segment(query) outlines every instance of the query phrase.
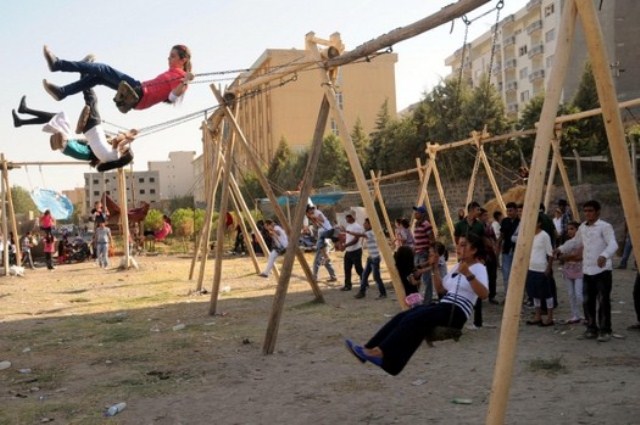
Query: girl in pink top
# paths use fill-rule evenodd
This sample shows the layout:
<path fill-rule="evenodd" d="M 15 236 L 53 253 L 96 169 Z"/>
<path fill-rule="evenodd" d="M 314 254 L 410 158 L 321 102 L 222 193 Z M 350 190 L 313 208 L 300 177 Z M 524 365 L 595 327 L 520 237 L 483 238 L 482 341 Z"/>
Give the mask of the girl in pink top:
<path fill-rule="evenodd" d="M 55 251 L 55 239 L 53 235 L 47 234 L 44 240 L 44 246 L 45 260 L 48 270 L 54 270 L 55 268 L 53 265 L 53 254 Z"/>
<path fill-rule="evenodd" d="M 46 209 L 44 213 L 39 219 L 40 229 L 46 233 L 46 234 L 51 235 L 53 227 L 55 226 L 55 218 L 51 215 L 50 210 Z"/>
<path fill-rule="evenodd" d="M 46 91 L 55 99 L 59 101 L 66 97 L 89 89 L 97 85 L 104 85 L 118 91 L 119 82 L 125 81 L 136 93 L 139 97 L 139 101 L 133 108 L 139 110 L 148 108 L 160 102 L 174 103 L 179 100 L 186 91 L 188 83 L 195 77 L 191 72 L 191 54 L 189 48 L 183 45 L 174 45 L 170 51 L 168 59 L 169 69 L 151 80 L 145 81 L 140 81 L 105 64 L 86 61 L 69 61 L 58 58 L 44 45 L 44 55 L 50 71 L 73 72 L 80 73 L 81 79 L 65 86 L 57 86 L 43 79 L 43 83 Z"/>
<path fill-rule="evenodd" d="M 572 316 L 568 323 L 573 324 L 580 323 L 583 319 L 582 311 L 583 299 L 583 267 L 582 263 L 583 247 L 581 246 L 571 252 L 561 255 L 560 259 L 564 261 L 562 268 L 562 272 L 567 288 Z M 572 222 L 567 225 L 567 235 L 570 240 L 574 237 L 579 227 L 579 223 Z"/>

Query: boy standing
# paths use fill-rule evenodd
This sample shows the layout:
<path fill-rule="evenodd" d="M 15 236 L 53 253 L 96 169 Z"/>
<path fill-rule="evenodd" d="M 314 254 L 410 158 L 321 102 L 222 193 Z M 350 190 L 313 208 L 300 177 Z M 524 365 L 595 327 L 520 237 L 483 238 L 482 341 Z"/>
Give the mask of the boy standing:
<path fill-rule="evenodd" d="M 101 268 L 107 268 L 109 264 L 108 257 L 109 244 L 110 244 L 112 240 L 111 233 L 110 229 L 106 225 L 105 221 L 101 221 L 98 226 L 94 234 L 96 247 L 97 252 L 96 252 L 98 264 Z"/>
<path fill-rule="evenodd" d="M 380 275 L 380 265 L 381 259 L 375 236 L 368 218 L 364 219 L 364 234 L 350 231 L 345 232 L 357 237 L 365 237 L 367 240 L 366 244 L 368 252 L 368 256 L 364 270 L 361 277 L 360 289 L 354 298 L 361 299 L 365 297 L 368 286 L 368 277 L 373 272 L 374 279 L 378 287 L 379 293 L 378 299 L 383 299 L 387 297 L 385 287 Z"/>

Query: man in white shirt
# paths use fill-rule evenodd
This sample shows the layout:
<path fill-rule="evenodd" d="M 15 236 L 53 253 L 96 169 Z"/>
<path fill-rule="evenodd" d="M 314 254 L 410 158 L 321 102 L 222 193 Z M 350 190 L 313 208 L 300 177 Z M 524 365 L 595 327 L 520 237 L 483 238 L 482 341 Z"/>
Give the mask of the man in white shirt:
<path fill-rule="evenodd" d="M 318 236 L 312 274 L 313 274 L 313 279 L 317 282 L 318 273 L 320 265 L 324 265 L 330 276 L 328 280 L 329 282 L 333 282 L 337 281 L 337 277 L 326 248 L 326 239 L 332 237 L 334 232 L 333 226 L 326 216 L 312 205 L 308 205 L 306 209 L 306 215 L 309 220 L 317 230 Z"/>
<path fill-rule="evenodd" d="M 583 271 L 584 277 L 583 286 L 585 315 L 587 322 L 587 330 L 583 336 L 587 339 L 597 339 L 601 342 L 609 341 L 612 333 L 610 296 L 612 288 L 612 258 L 618 247 L 612 225 L 599 219 L 601 207 L 598 201 L 590 200 L 583 205 L 585 220 L 580 226 L 575 236 L 557 248 L 557 252 L 565 254 L 581 246 L 583 247 Z M 596 317 L 596 306 L 599 301 L 599 304 Z"/>
<path fill-rule="evenodd" d="M 363 234 L 365 231 L 363 227 L 357 223 L 352 213 L 348 213 L 345 217 L 347 224 L 344 229 L 346 235 L 345 244 L 344 267 L 344 285 L 341 291 L 349 291 L 352 289 L 351 272 L 354 267 L 358 277 L 358 281 L 361 278 L 363 270 L 362 261 L 362 245 L 361 238 L 354 236 L 351 232 L 358 234 Z"/>
<path fill-rule="evenodd" d="M 258 275 L 266 278 L 268 278 L 274 265 L 277 257 L 285 252 L 288 245 L 288 238 L 286 232 L 278 225 L 271 220 L 266 220 L 264 225 L 266 230 L 270 235 L 273 241 L 273 247 L 269 253 L 267 266 L 265 270 Z"/>

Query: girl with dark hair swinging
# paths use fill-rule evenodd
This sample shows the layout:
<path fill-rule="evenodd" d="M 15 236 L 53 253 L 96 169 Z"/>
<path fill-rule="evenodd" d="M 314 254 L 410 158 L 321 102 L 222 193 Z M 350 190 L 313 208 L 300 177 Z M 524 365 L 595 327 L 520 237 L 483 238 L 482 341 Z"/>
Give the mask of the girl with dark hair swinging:
<path fill-rule="evenodd" d="M 485 245 L 482 239 L 471 233 L 459 238 L 456 249 L 459 261 L 446 276 L 441 276 L 438 270 L 439 256 L 432 251 L 427 262 L 432 266 L 431 270 L 434 286 L 439 294 L 444 294 L 440 303 L 418 306 L 398 314 L 383 326 L 364 346 L 356 345 L 350 340 L 346 340 L 347 349 L 362 363 L 369 362 L 381 368 L 391 375 L 396 375 L 401 372 L 424 339 L 437 327 L 447 327 L 461 329 L 472 313 L 474 304 L 478 298 L 486 298 L 488 294 L 488 280 L 486 268 L 482 262 L 485 255 Z"/>

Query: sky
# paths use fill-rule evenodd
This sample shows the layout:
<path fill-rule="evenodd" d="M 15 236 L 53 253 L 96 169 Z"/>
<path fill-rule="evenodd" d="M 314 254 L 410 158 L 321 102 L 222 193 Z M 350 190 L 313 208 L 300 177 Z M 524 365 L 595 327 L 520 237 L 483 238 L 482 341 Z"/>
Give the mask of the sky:
<path fill-rule="evenodd" d="M 41 83 L 44 78 L 60 86 L 78 78 L 75 74 L 49 72 L 42 54 L 42 48 L 45 43 L 61 58 L 76 60 L 92 52 L 97 59 L 140 80 L 151 79 L 166 69 L 169 50 L 174 44 L 186 44 L 192 51 L 193 72 L 197 74 L 247 68 L 268 48 L 304 48 L 304 35 L 313 30 L 317 37 L 328 39 L 331 33 L 339 31 L 347 51 L 396 28 L 406 26 L 434 13 L 455 0 L 363 0 L 307 2 L 298 0 L 275 0 L 270 2 L 254 0 L 194 0 L 189 2 L 128 0 L 95 1 L 65 0 L 14 0 L 4 2 L 0 20 L 0 44 L 5 52 L 0 69 L 0 80 L 4 82 L 0 99 L 1 133 L 0 150 L 8 161 L 21 162 L 72 161 L 59 152 L 50 150 L 48 135 L 42 132 L 39 125 L 14 128 L 11 114 L 24 94 L 30 107 L 51 112 L 65 111 L 74 124 L 83 104 L 82 95 L 71 96 L 58 103 L 45 93 Z M 399 111 L 417 101 L 451 71 L 444 65 L 445 58 L 462 46 L 465 25 L 457 19 L 452 32 L 448 24 L 393 46 L 393 51 L 399 55 L 396 70 L 396 100 Z M 108 130 L 115 130 L 114 125 L 129 128 L 144 128 L 217 106 L 207 81 L 215 77 L 200 77 L 201 83 L 191 85 L 182 104 L 176 106 L 161 104 L 143 111 L 132 111 L 124 116 L 112 103 L 114 92 L 106 87 L 98 87 L 99 109 Z M 195 151 L 197 155 L 202 153 L 200 118 L 172 128 L 141 137 L 134 142 L 134 171 L 148 169 L 148 161 L 166 161 L 171 151 Z M 27 189 L 46 188 L 61 191 L 84 186 L 83 173 L 95 171 L 85 164 L 53 166 L 28 166 L 13 170 L 9 175 L 10 183 Z M 495 21 L 495 12 L 472 23 L 469 29 L 469 41 L 488 30 Z M 526 0 L 505 0 L 501 18 L 526 5 Z M 468 15 L 471 19 L 494 7 L 498 0 L 493 1 Z M 223 86 L 231 81 L 219 81 Z"/>

